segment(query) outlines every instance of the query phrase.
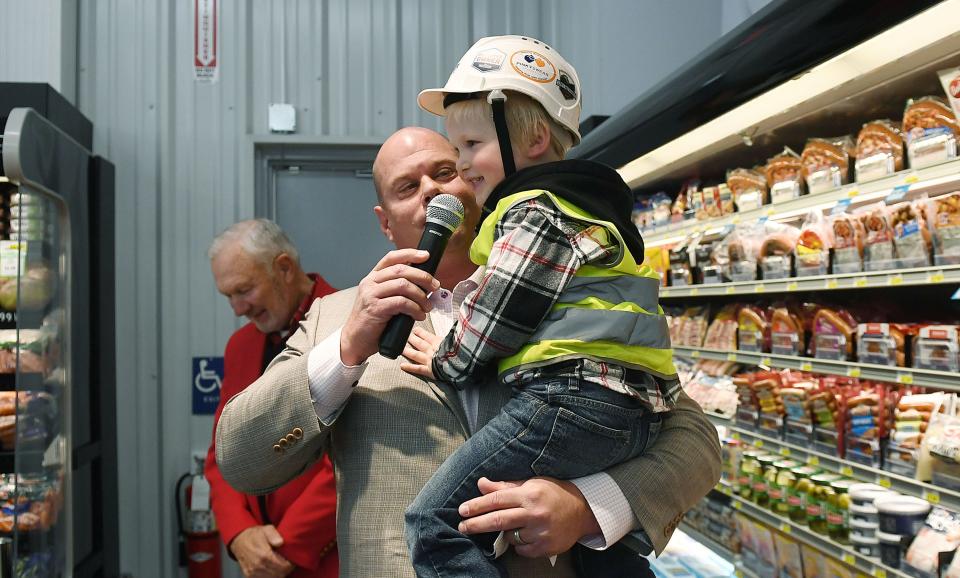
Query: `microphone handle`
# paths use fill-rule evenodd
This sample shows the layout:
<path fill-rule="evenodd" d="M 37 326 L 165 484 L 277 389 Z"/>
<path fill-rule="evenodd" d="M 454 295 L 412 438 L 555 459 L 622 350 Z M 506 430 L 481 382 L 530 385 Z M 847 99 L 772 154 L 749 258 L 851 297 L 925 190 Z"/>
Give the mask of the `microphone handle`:
<path fill-rule="evenodd" d="M 379 345 L 379 353 L 386 358 L 395 359 L 402 353 L 415 321 L 407 314 L 398 314 L 389 320 L 380 338 Z M 415 268 L 426 271 L 431 275 L 435 273 L 450 236 L 451 232 L 443 227 L 432 223 L 427 223 L 417 249 L 428 251 L 430 255 L 426 262 L 410 265 Z"/>

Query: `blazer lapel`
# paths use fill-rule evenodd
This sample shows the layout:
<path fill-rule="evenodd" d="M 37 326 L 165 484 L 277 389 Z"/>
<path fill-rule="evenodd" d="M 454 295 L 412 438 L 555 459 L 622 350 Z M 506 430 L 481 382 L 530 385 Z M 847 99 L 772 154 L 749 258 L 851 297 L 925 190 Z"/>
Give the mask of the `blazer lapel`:
<path fill-rule="evenodd" d="M 470 433 L 468 423 L 463 405 L 456 388 L 451 385 L 441 382 L 427 381 L 431 390 L 448 409 L 454 413 L 465 437 L 469 437 Z M 433 326 L 428 315 L 425 321 L 416 323 L 433 332 Z"/>

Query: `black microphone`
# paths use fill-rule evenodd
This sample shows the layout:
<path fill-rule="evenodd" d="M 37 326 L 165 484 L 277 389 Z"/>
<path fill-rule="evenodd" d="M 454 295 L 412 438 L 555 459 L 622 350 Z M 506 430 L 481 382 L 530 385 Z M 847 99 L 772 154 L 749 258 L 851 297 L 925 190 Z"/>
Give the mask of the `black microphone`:
<path fill-rule="evenodd" d="M 464 207 L 460 200 L 449 194 L 441 194 L 432 199 L 426 209 L 426 221 L 425 228 L 417 249 L 429 252 L 428 261 L 410 265 L 433 275 L 436 271 L 444 250 L 451 235 L 462 223 L 464 216 Z M 379 354 L 390 359 L 395 359 L 401 354 L 414 324 L 414 319 L 407 314 L 398 314 L 388 322 L 379 340 Z"/>

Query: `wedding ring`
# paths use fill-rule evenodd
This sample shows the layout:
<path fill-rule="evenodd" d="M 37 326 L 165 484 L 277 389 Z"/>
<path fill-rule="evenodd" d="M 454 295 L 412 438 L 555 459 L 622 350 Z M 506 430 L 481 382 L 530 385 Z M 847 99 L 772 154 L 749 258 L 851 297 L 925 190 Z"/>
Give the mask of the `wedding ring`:
<path fill-rule="evenodd" d="M 516 545 L 528 545 L 529 543 L 523 540 L 520 534 L 520 529 L 518 528 L 513 531 L 513 535 Z"/>

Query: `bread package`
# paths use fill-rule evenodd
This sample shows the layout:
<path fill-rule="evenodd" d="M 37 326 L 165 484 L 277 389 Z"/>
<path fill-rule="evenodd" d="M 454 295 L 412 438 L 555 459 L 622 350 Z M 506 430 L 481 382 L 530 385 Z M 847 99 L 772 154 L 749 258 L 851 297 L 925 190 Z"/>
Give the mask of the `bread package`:
<path fill-rule="evenodd" d="M 866 270 L 877 270 L 897 268 L 895 247 L 893 242 L 894 234 L 888 209 L 882 202 L 859 208 L 857 212 L 863 226 L 864 234 L 864 266 Z"/>
<path fill-rule="evenodd" d="M 902 129 L 906 139 L 908 155 L 911 167 L 918 168 L 943 162 L 957 157 L 957 140 L 960 136 L 960 126 L 951 107 L 938 97 L 928 96 L 913 100 L 909 100 L 905 109 Z"/>
<path fill-rule="evenodd" d="M 905 366 L 905 333 L 898 325 L 887 323 L 860 323 L 857 328 L 857 342 L 858 360 L 863 363 L 867 363 L 892 366 Z"/>
<path fill-rule="evenodd" d="M 758 208 L 763 205 L 768 203 L 768 187 L 765 175 L 759 171 L 752 169 L 737 168 L 728 172 L 726 183 L 732 193 L 734 202 L 738 211 L 745 211 Z"/>
<path fill-rule="evenodd" d="M 849 181 L 850 152 L 853 148 L 853 143 L 849 136 L 827 139 L 815 138 L 808 140 L 801 156 L 801 161 L 803 168 L 803 174 L 809 193 L 814 194 L 837 188 Z"/>
<path fill-rule="evenodd" d="M 782 153 L 769 159 L 765 167 L 764 171 L 770 193 L 772 203 L 777 203 L 801 196 L 803 192 L 803 166 L 799 155 L 790 149 L 786 147 Z"/>
<path fill-rule="evenodd" d="M 807 274 L 811 275 L 826 274 L 829 266 L 829 249 L 833 246 L 831 230 L 822 212 L 818 211 L 811 211 L 806 217 L 801 226 L 795 249 L 797 274 L 801 276 Z"/>
<path fill-rule="evenodd" d="M 811 342 L 811 354 L 815 357 L 823 359 L 842 360 L 852 360 L 855 346 L 854 334 L 857 328 L 856 320 L 846 310 L 838 309 L 821 308 L 815 313 L 813 321 L 813 336 Z"/>
<path fill-rule="evenodd" d="M 936 197 L 927 202 L 927 219 L 932 232 L 932 237 L 937 264 L 953 264 L 960 263 L 960 191 Z"/>
<path fill-rule="evenodd" d="M 928 266 L 930 262 L 929 250 L 930 246 L 930 234 L 924 214 L 925 201 L 920 200 L 912 202 L 902 202 L 889 207 L 889 212 L 894 235 L 894 243 L 899 261 L 899 266 L 904 268 Z"/>
<path fill-rule="evenodd" d="M 857 137 L 855 166 L 856 180 L 860 182 L 866 182 L 892 174 L 905 168 L 903 155 L 904 141 L 900 128 L 888 120 L 877 120 L 864 124 Z"/>
<path fill-rule="evenodd" d="M 793 313 L 786 307 L 778 307 L 773 309 L 771 316 L 771 353 L 785 355 L 801 355 L 804 351 L 806 334 L 804 326 L 799 316 Z"/>
<path fill-rule="evenodd" d="M 864 237 L 864 230 L 860 219 L 847 213 L 841 213 L 828 216 L 834 250 L 834 273 L 850 273 L 862 270 L 862 264 Z"/>

